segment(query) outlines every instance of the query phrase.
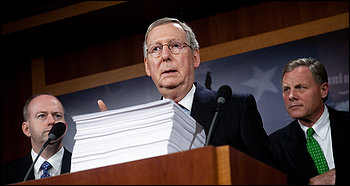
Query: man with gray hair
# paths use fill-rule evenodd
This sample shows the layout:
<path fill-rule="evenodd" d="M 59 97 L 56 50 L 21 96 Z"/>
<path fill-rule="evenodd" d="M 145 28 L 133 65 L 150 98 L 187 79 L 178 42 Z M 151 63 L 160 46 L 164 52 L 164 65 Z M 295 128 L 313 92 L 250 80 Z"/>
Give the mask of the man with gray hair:
<path fill-rule="evenodd" d="M 145 69 L 147 75 L 152 78 L 153 82 L 164 99 L 171 99 L 188 110 L 190 114 L 204 129 L 207 137 L 211 126 L 211 122 L 215 112 L 217 103 L 216 99 L 218 91 L 209 90 L 197 82 L 194 82 L 194 75 L 195 69 L 199 67 L 200 63 L 199 44 L 191 28 L 185 23 L 173 18 L 162 18 L 152 23 L 148 28 L 146 34 L 143 48 Z M 270 148 L 267 135 L 264 129 L 261 117 L 256 104 L 255 98 L 250 94 L 244 94 L 232 93 L 229 97 L 225 104 L 221 108 L 218 118 L 218 122 L 208 144 L 214 146 L 229 145 L 261 161 L 273 166 L 275 161 L 274 156 Z"/>
<path fill-rule="evenodd" d="M 279 160 L 279 168 L 288 175 L 288 184 L 325 184 L 323 185 L 344 183 L 347 169 L 349 155 L 345 152 L 349 152 L 349 138 L 346 136 L 350 133 L 349 124 L 349 112 L 337 111 L 325 104 L 328 97 L 329 90 L 328 77 L 327 72 L 323 64 L 312 58 L 301 58 L 289 62 L 284 67 L 282 74 L 282 90 L 283 98 L 287 112 L 295 120 L 285 127 L 274 132 L 269 137 L 272 147 Z"/>
<path fill-rule="evenodd" d="M 145 37 L 143 49 L 145 70 L 147 75 L 152 79 L 163 99 L 170 99 L 177 103 L 187 111 L 204 129 L 207 136 L 216 110 L 217 100 L 216 102 L 217 91 L 213 91 L 206 88 L 200 84 L 194 81 L 194 70 L 200 66 L 199 44 L 191 28 L 185 23 L 173 18 L 166 17 L 155 21 L 148 28 Z M 268 142 L 268 137 L 263 127 L 261 116 L 257 108 L 255 98 L 250 94 L 243 94 L 233 93 L 222 107 L 218 116 L 218 121 L 213 133 L 208 144 L 214 146 L 229 145 L 257 159 L 270 165 L 275 161 L 274 156 Z M 100 99 L 98 103 L 102 112 L 107 109 Z"/>

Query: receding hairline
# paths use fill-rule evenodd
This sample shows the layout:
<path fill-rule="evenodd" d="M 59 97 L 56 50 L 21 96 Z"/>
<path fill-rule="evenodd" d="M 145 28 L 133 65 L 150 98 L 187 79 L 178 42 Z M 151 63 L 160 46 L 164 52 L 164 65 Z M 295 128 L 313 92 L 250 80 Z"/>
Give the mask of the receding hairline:
<path fill-rule="evenodd" d="M 148 43 L 150 37 L 149 37 L 153 31 L 157 28 L 161 27 L 162 26 L 170 25 L 174 25 L 174 27 L 175 27 L 183 32 L 184 36 L 184 37 L 187 41 L 186 34 L 186 32 L 180 24 L 176 22 L 169 22 L 159 25 L 156 26 L 151 29 L 148 34 L 147 38 L 146 43 Z"/>
<path fill-rule="evenodd" d="M 147 46 L 149 33 L 155 28 L 159 26 L 168 24 L 173 23 L 177 23 L 182 29 L 185 33 L 185 37 L 192 51 L 195 50 L 199 50 L 199 44 L 196 38 L 195 34 L 190 26 L 185 23 L 186 22 L 181 22 L 181 21 L 175 18 L 164 17 L 164 18 L 159 19 L 150 24 L 146 32 L 143 44 L 143 54 L 145 59 L 147 59 Z"/>
<path fill-rule="evenodd" d="M 29 108 L 32 103 L 36 100 L 43 97 L 50 97 L 54 99 L 58 104 L 59 102 L 59 104 L 63 109 L 63 106 L 59 99 L 56 97 L 52 95 L 44 94 L 43 95 L 39 95 L 35 97 L 29 102 L 28 107 Z"/>
<path fill-rule="evenodd" d="M 43 96 L 47 96 L 53 98 L 57 101 L 57 104 L 58 102 L 61 108 L 62 108 L 63 112 L 62 114 L 66 113 L 65 112 L 65 110 L 62 103 L 61 102 L 57 97 L 52 94 L 48 93 L 42 93 L 40 94 L 34 95 L 30 98 L 27 101 L 23 109 L 23 113 L 24 121 L 28 121 L 29 119 L 30 112 L 30 108 L 34 100 L 41 98 Z"/>

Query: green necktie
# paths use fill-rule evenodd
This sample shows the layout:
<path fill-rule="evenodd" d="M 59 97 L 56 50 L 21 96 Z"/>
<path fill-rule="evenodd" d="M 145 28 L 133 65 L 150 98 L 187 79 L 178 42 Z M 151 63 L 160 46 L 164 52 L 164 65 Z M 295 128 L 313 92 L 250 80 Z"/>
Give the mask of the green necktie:
<path fill-rule="evenodd" d="M 319 174 L 322 174 L 328 171 L 329 170 L 327 162 L 323 153 L 322 150 L 317 142 L 313 137 L 313 134 L 316 132 L 312 129 L 314 128 L 311 128 L 307 129 L 307 149 L 313 160 L 317 168 Z"/>

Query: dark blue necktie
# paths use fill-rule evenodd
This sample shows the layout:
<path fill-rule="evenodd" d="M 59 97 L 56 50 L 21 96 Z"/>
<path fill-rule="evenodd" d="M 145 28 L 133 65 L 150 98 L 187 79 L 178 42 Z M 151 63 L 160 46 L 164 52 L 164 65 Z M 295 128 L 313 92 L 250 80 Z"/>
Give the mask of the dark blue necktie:
<path fill-rule="evenodd" d="M 50 173 L 49 175 L 48 170 L 52 168 L 52 166 L 49 162 L 45 161 L 41 166 L 40 170 L 41 168 L 43 171 L 43 173 L 41 177 L 42 178 L 50 177 Z"/>

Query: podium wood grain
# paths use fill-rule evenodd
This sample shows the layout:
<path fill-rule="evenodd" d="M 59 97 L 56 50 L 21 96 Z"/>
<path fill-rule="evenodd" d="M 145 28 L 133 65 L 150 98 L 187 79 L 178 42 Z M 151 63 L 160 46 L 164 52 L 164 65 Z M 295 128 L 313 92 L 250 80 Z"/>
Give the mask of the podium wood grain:
<path fill-rule="evenodd" d="M 52 184 L 56 185 L 67 184 L 78 184 L 82 185 L 89 184 L 123 184 L 141 184 L 154 185 L 177 184 L 181 185 L 208 184 L 212 185 L 225 184 L 287 184 L 286 175 L 275 169 L 235 149 L 229 146 L 223 146 L 217 147 L 210 146 L 206 147 L 155 157 L 103 167 L 72 173 L 68 173 L 48 178 L 17 183 L 18 185 L 39 184 L 43 184 L 48 185 Z"/>

